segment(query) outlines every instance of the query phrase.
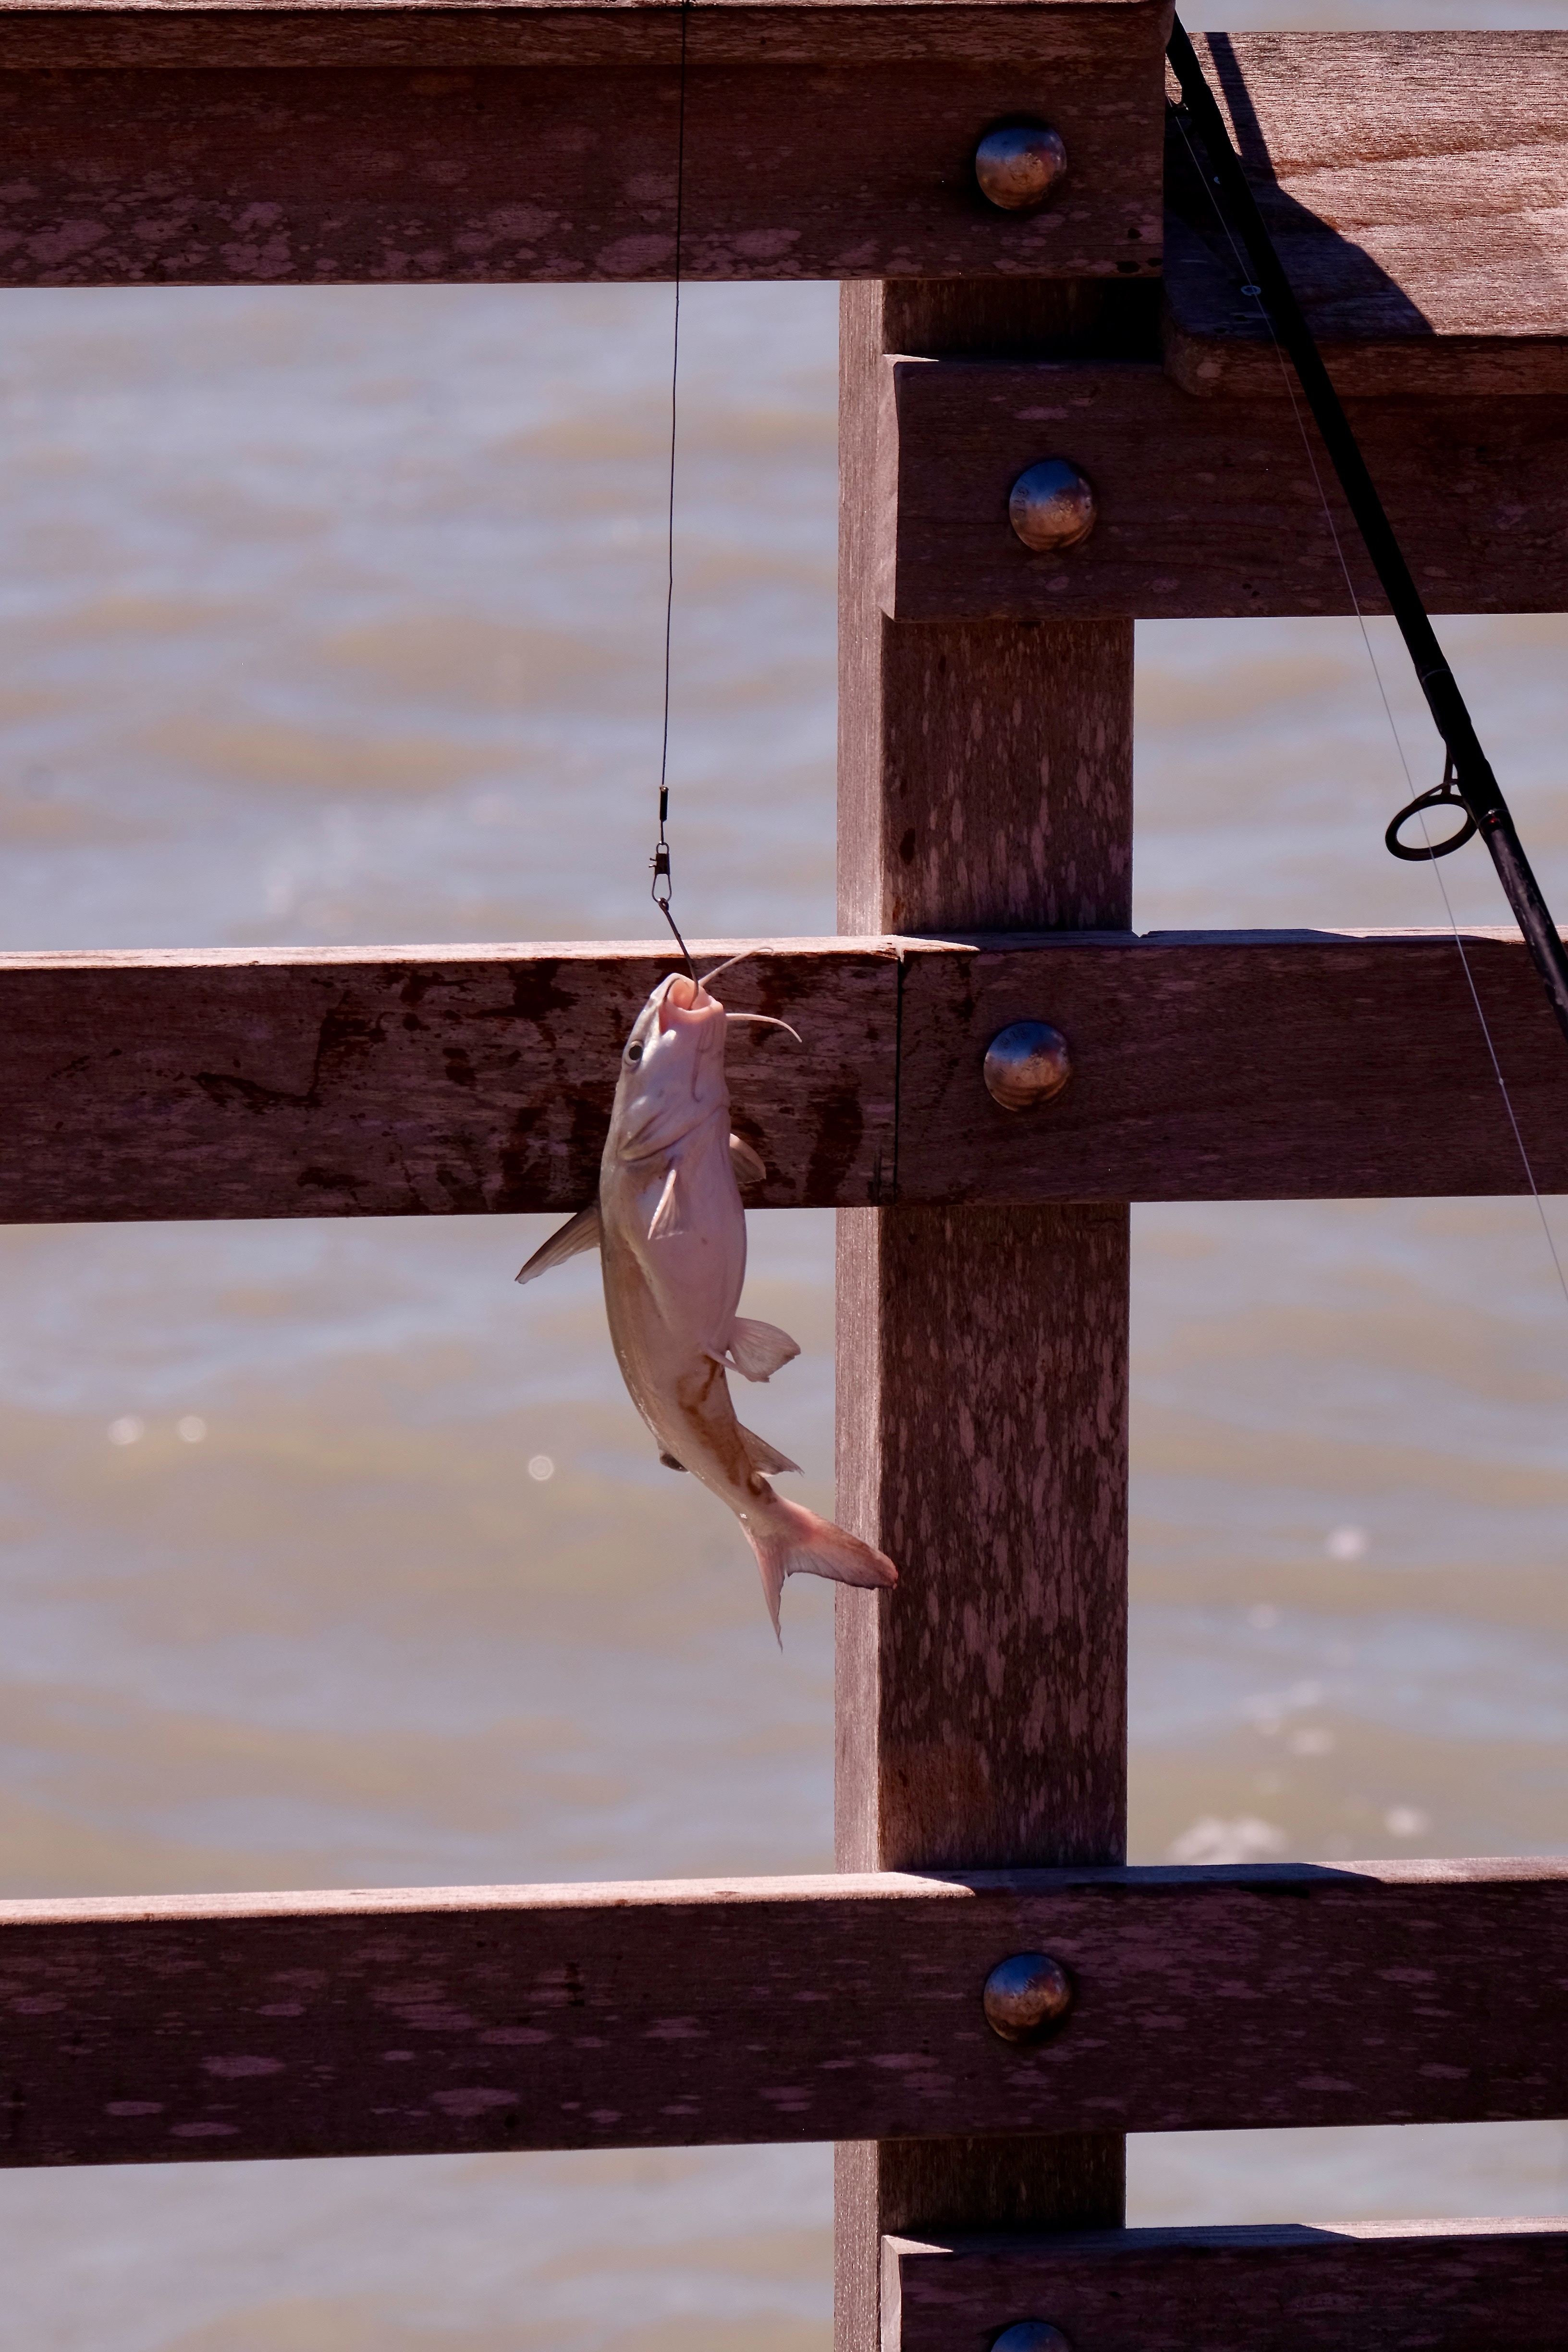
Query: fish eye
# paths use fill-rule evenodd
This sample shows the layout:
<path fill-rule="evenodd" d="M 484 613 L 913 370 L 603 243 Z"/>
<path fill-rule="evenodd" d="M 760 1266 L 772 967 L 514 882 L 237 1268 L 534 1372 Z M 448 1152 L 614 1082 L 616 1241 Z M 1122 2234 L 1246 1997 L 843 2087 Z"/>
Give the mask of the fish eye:
<path fill-rule="evenodd" d="M 644 1049 L 642 1043 L 633 1043 L 626 1048 L 625 1057 L 627 1063 L 634 1065 L 639 1063 L 643 1056 Z"/>

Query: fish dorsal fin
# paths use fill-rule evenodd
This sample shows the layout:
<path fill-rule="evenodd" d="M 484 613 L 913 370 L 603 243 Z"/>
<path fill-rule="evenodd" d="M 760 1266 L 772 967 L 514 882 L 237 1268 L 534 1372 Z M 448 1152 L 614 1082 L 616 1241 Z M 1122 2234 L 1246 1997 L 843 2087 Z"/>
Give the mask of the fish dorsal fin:
<path fill-rule="evenodd" d="M 761 1436 L 742 1425 L 737 1424 L 749 1462 L 753 1469 L 763 1474 L 798 1473 L 801 1466 Z"/>
<path fill-rule="evenodd" d="M 737 1180 L 742 1183 L 762 1183 L 767 1179 L 765 1163 L 754 1149 L 737 1134 L 731 1132 L 729 1139 L 730 1158 Z"/>
<path fill-rule="evenodd" d="M 684 1230 L 678 1188 L 679 1162 L 671 1161 L 660 1195 L 648 1226 L 647 1237 L 650 1242 L 679 1235 Z"/>
<path fill-rule="evenodd" d="M 766 1322 L 737 1316 L 734 1319 L 727 1353 L 728 1360 L 742 1376 L 754 1382 L 766 1382 L 774 1371 L 801 1353 L 799 1345 L 786 1332 Z"/>
<path fill-rule="evenodd" d="M 596 1202 L 576 1213 L 536 1251 L 515 1278 L 519 1284 L 527 1284 L 578 1255 L 596 1250 L 601 1246 L 600 1209 Z"/>

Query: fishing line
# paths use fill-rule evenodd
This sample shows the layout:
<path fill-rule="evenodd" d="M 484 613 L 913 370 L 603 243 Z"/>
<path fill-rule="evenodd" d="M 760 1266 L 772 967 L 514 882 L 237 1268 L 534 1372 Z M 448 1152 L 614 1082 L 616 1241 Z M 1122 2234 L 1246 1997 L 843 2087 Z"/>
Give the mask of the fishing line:
<path fill-rule="evenodd" d="M 667 529 L 667 571 L 663 669 L 663 709 L 658 798 L 658 834 L 651 862 L 651 895 L 674 936 L 693 983 L 698 982 L 694 962 L 671 911 L 672 879 L 670 850 L 666 830 L 668 814 L 668 773 L 670 729 L 673 606 L 675 588 L 675 523 L 678 435 L 678 407 L 682 267 L 688 44 L 689 0 L 680 0 L 680 29 L 674 263 L 674 293 L 669 405 L 670 415 Z"/>
<path fill-rule="evenodd" d="M 1238 290 L 1255 302 L 1270 339 L 1309 467 L 1411 799 L 1387 831 L 1394 854 L 1420 858 L 1430 864 L 1528 1185 L 1564 1300 L 1568 1304 L 1568 1278 L 1549 1221 L 1450 897 L 1438 862 L 1448 847 L 1458 847 L 1477 828 L 1475 815 L 1451 789 L 1455 769 L 1454 753 L 1448 745 L 1443 784 L 1435 791 L 1418 793 L 1302 411 L 1287 353 L 1260 285 L 1244 280 Z M 1239 269 L 1245 272 L 1248 265 L 1215 193 L 1215 176 L 1201 165 L 1179 108 L 1170 108 L 1194 172 L 1205 188 L 1216 220 Z M 1434 849 L 1426 822 L 1426 808 L 1453 800 L 1463 808 L 1468 821 L 1462 831 Z M 1414 814 L 1423 835 L 1424 852 L 1401 851 L 1393 838 L 1403 820 Z M 1188 82 L 1177 68 L 1185 99 Z"/>

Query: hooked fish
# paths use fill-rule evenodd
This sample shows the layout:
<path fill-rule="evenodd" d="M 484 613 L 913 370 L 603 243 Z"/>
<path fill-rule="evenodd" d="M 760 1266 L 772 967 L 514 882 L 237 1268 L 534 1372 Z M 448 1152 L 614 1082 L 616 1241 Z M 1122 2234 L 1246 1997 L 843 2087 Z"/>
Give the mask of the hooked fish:
<path fill-rule="evenodd" d="M 801 1351 L 783 1329 L 737 1313 L 745 1272 L 746 1226 L 737 1172 L 760 1179 L 765 1171 L 755 1153 L 731 1130 L 725 1054 L 727 1023 L 767 1021 L 760 1014 L 727 1013 L 707 981 L 671 972 L 653 989 L 624 1047 L 596 1202 L 576 1214 L 536 1252 L 516 1278 L 525 1284 L 582 1252 L 600 1249 L 610 1336 L 626 1388 L 668 1468 L 690 1472 L 735 1513 L 755 1556 L 773 1626 L 780 1638 L 780 1596 L 785 1577 L 805 1571 L 858 1586 L 893 1586 L 898 1570 L 883 1554 L 775 1491 L 765 1474 L 796 1471 L 798 1465 L 738 1421 L 727 1382 L 730 1370 L 761 1383 Z"/>

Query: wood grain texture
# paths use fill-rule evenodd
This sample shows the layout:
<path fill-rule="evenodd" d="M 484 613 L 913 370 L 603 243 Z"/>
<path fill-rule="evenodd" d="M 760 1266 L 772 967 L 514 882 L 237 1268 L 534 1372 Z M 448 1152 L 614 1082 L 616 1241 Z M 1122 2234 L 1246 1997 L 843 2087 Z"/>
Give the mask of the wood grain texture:
<path fill-rule="evenodd" d="M 1341 392 L 1421 396 L 1447 390 L 1500 394 L 1568 390 L 1568 34 L 1463 32 L 1198 35 L 1199 57 L 1221 102 L 1289 275 Z M 1177 128 L 1173 125 L 1166 175 L 1173 249 L 1166 284 L 1169 362 L 1188 389 L 1268 393 L 1279 383 L 1279 362 L 1256 306 L 1237 293 L 1245 278 Z"/>
<path fill-rule="evenodd" d="M 752 1207 L 902 1202 L 910 1213 L 1098 1201 L 1442 1195 L 1527 1190 L 1524 1170 L 1451 934 L 1095 934 L 763 943 L 725 985 L 730 1002 L 791 1019 L 803 1040 L 739 1032 L 729 1055 L 735 1123 L 762 1153 L 769 1174 L 746 1194 Z M 0 1221 L 12 1222 L 573 1211 L 593 1196 L 622 1040 L 668 957 L 656 947 L 587 946 L 0 958 Z M 1568 1076 L 1559 1036 L 1517 934 L 1468 931 L 1465 948 L 1539 1184 L 1568 1191 Z M 1069 1039 L 1076 1073 L 1066 1093 L 1034 1115 L 1003 1112 L 983 1087 L 983 1054 L 998 1029 L 1024 1017 L 1049 1018 Z M 1028 865 L 981 834 L 949 856 L 1011 891 Z M 982 1230 L 937 1216 L 930 1246 Z M 911 1276 L 865 1264 L 871 1290 Z M 1037 1244 L 1050 1260 L 1063 1227 L 1045 1224 Z M 909 863 L 942 865 L 940 835 Z M 868 1226 L 850 1223 L 845 1247 L 869 1245 Z M 700 944 L 713 962 L 742 942 Z"/>
<path fill-rule="evenodd" d="M 1125 1503 L 1115 1474 L 1125 1444 L 1127 1219 L 1121 1203 L 1043 1210 L 847 1211 L 840 1272 L 847 1295 L 839 1338 L 853 1368 L 841 1423 L 845 1492 L 857 1532 L 870 1529 L 900 1567 L 900 1586 L 879 1606 L 846 1605 L 838 1733 L 838 1824 L 844 1866 L 971 1867 L 1097 1860 L 1121 1850 L 1125 1763 L 1125 1598 L 1117 1572 L 1125 1552 Z"/>
<path fill-rule="evenodd" d="M 8 0 L 0 8 L 0 61 L 12 66 L 62 68 L 425 65 L 439 60 L 563 66 L 669 65 L 679 58 L 679 0 Z M 1154 0 L 692 0 L 687 31 L 691 63 L 879 65 L 939 60 L 1063 66 L 1105 77 L 1131 69 L 1134 59 L 1162 58 L 1171 15 Z"/>
<path fill-rule="evenodd" d="M 6 124 L 7 174 L 0 190 L 0 283 L 437 282 L 663 278 L 674 272 L 680 9 L 661 1 L 626 7 L 0 9 L 0 117 Z M 1156 277 L 1161 248 L 1162 46 L 1168 10 L 1156 0 L 1048 0 L 1047 5 L 706 5 L 689 11 L 682 275 L 699 280 L 947 273 Z M 1068 142 L 1071 170 L 1057 199 L 1027 218 L 987 205 L 973 177 L 973 146 L 991 123 L 1021 109 L 1048 114 Z"/>
<path fill-rule="evenodd" d="M 1124 614 L 1142 618 L 1351 612 L 1347 563 L 1362 610 L 1388 609 L 1316 429 L 1291 404 L 1277 363 L 1267 392 L 1249 386 L 1244 398 L 1194 399 L 1153 364 L 987 362 L 899 357 L 884 361 L 878 480 L 878 593 L 884 613 L 905 622 L 945 622 Z M 1508 400 L 1479 394 L 1346 402 L 1351 421 L 1427 606 L 1435 612 L 1555 612 L 1568 607 L 1568 393 Z M 1044 457 L 1067 457 L 1093 483 L 1100 512 L 1091 536 L 1079 547 L 1052 554 L 1029 551 L 1010 527 L 1007 500 L 1020 474 Z"/>
<path fill-rule="evenodd" d="M 0 1171 L 0 1216 L 12 1221 L 500 1212 L 578 1207 L 594 1196 L 622 1045 L 647 992 L 672 964 L 668 947 L 586 947 L 275 950 L 267 955 L 19 956 L 0 960 L 0 1095 L 9 1141 Z M 736 1126 L 763 1155 L 770 1175 L 752 1201 L 874 1200 L 892 1156 L 898 973 L 889 945 L 849 956 L 829 940 L 773 947 L 728 978 L 728 1003 L 792 1019 L 808 1045 L 767 1030 L 739 1034 L 729 1055 Z M 713 962 L 745 942 L 700 946 Z"/>
<path fill-rule="evenodd" d="M 1486 2220 L 1103 2231 L 1026 2242 L 885 2243 L 883 2352 L 984 2352 L 999 2330 L 1025 2317 L 1056 2326 L 1079 2352 L 1470 2352 L 1484 2343 L 1516 2352 L 1558 2352 L 1568 2291 L 1568 2227 L 1559 2221 Z"/>
<path fill-rule="evenodd" d="M 900 1562 L 897 1591 L 837 1596 L 837 1849 L 841 1868 L 1119 1860 L 1124 1849 L 1127 1213 L 1123 1206 L 945 1215 L 905 1208 L 841 1213 L 838 1249 L 839 1517 Z M 1128 624 L 910 627 L 879 610 L 876 583 L 877 418 L 884 352 L 1095 350 L 1114 322 L 1077 295 L 903 286 L 845 289 L 841 314 L 840 925 L 900 931 L 1002 921 L 1075 926 L 1128 921 L 1131 853 L 1131 633 Z M 879 2242 L 887 2230 L 1116 2222 L 1123 2213 L 1124 2152 L 1100 2116 L 1097 2130 L 1046 2148 L 1023 2139 L 977 2154 L 972 2139 L 844 2141 L 835 2168 L 837 2352 L 870 2352 L 879 2341 Z"/>
<path fill-rule="evenodd" d="M 904 932 L 975 925 L 984 928 L 1118 926 L 1128 919 L 1131 894 L 1131 627 L 1017 625 L 937 630 L 900 626 L 879 606 L 879 415 L 885 352 L 923 338 L 922 314 L 934 314 L 933 341 L 947 354 L 1031 336 L 1058 348 L 1079 324 L 1091 341 L 1102 322 L 1078 289 L 933 287 L 846 287 L 840 305 L 840 635 L 838 881 L 840 929 L 850 932 Z"/>
<path fill-rule="evenodd" d="M 1542 1191 L 1568 1190 L 1568 1066 L 1553 1016 L 1516 932 L 1467 929 L 1462 960 L 1451 932 L 1152 934 L 1141 940 L 1041 939 L 1022 953 L 1000 943 L 952 949 L 963 976 L 938 950 L 904 950 L 896 1177 L 900 1202 L 970 1201 L 1408 1197 L 1527 1191 L 1524 1166 L 1469 985 L 1473 979 L 1537 1182 Z M 1012 1021 L 1047 1019 L 1068 1038 L 1075 1073 L 1063 1095 L 1033 1114 L 1004 1111 L 984 1089 L 984 1046 Z"/>
<path fill-rule="evenodd" d="M 1157 2129 L 1561 2116 L 1568 2095 L 1568 1864 L 1559 1862 L 1075 1871 L 9 1903 L 0 1906 L 0 2161 L 16 2165 L 814 2140 L 901 2135 L 880 2201 L 984 2204 L 997 2224 L 1035 2225 L 1049 2194 L 1059 2216 L 1121 2197 L 1114 2128 Z M 980 1987 L 1000 1958 L 1043 1948 L 1072 1972 L 1076 2006 L 1057 2041 L 1032 2053 L 998 2042 L 983 2023 Z"/>

